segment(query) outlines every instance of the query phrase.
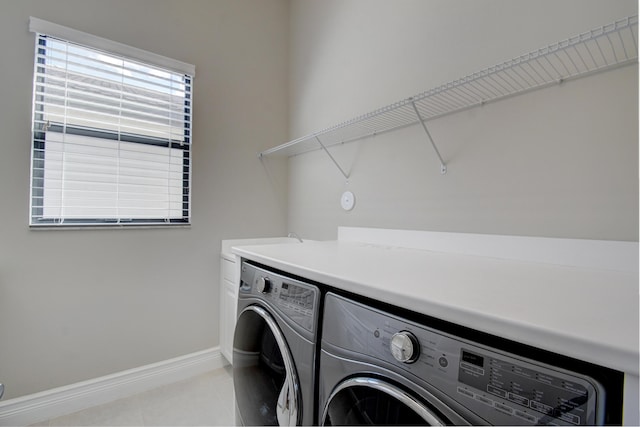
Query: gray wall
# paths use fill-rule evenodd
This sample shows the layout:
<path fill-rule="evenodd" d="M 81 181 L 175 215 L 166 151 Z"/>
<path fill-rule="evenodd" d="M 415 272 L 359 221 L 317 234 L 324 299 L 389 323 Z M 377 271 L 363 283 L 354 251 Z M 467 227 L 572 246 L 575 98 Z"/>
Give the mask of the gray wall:
<path fill-rule="evenodd" d="M 174 357 L 218 345 L 218 258 L 220 239 L 282 235 L 290 228 L 305 237 L 333 239 L 338 225 L 633 240 L 638 240 L 638 106 L 637 67 L 630 67 L 450 116 L 430 123 L 431 131 L 449 165 L 449 174 L 440 176 L 436 159 L 418 127 L 334 149 L 334 153 L 352 175 L 348 185 L 327 158 L 319 151 L 293 158 L 287 163 L 271 157 L 259 163 L 254 153 L 301 135 L 315 131 L 528 51 L 638 11 L 635 0 L 516 1 L 476 0 L 293 0 L 136 0 L 5 0 L 0 3 L 0 77 L 0 126 L 3 152 L 0 159 L 0 381 L 7 385 L 6 399 Z M 186 229 L 35 231 L 28 230 L 29 148 L 34 35 L 26 29 L 30 15 L 195 64 L 193 227 Z M 346 187 L 357 193 L 356 209 L 348 214 L 339 209 L 339 196 Z"/>
<path fill-rule="evenodd" d="M 6 399 L 124 370 L 218 345 L 218 262 L 220 239 L 275 236 L 285 234 L 286 202 L 286 164 L 270 160 L 263 167 L 254 154 L 287 138 L 287 62 L 288 4 L 285 0 L 255 1 L 229 0 L 108 0 L 1 0 L 0 5 L 0 117 L 0 219 L 0 381 L 6 385 Z M 186 229 L 32 231 L 28 229 L 30 128 L 34 35 L 28 32 L 29 15 L 195 64 L 194 99 L 193 227 Z"/>
<path fill-rule="evenodd" d="M 351 174 L 348 184 L 324 153 L 318 151 L 291 158 L 289 174 L 289 228 L 308 238 L 335 239 L 337 225 L 480 233 L 624 240 L 638 240 L 638 65 L 574 81 L 428 122 L 429 129 L 450 169 L 446 175 L 440 175 L 438 160 L 419 126 L 330 149 L 336 158 Z M 291 50 L 290 135 L 292 139 L 327 127 L 544 46 L 638 12 L 637 1 L 573 0 L 514 1 L 510 0 L 329 0 L 321 2 L 293 1 L 291 12 Z M 356 194 L 356 209 L 347 213 L 340 209 L 340 195 L 348 188 Z"/>

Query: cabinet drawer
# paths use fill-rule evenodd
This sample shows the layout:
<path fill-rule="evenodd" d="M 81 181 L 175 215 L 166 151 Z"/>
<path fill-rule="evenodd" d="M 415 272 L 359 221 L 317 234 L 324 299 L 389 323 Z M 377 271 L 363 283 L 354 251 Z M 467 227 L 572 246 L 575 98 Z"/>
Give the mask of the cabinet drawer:
<path fill-rule="evenodd" d="M 236 282 L 236 263 L 228 260 L 229 259 L 223 259 L 222 266 L 222 276 L 224 279 L 234 283 Z"/>

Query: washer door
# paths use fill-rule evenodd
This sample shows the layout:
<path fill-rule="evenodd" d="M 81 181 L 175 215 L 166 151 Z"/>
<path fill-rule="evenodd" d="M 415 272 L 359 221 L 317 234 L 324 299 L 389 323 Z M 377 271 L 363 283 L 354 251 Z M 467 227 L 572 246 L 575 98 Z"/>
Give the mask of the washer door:
<path fill-rule="evenodd" d="M 275 320 L 263 307 L 253 305 L 245 308 L 239 315 L 234 335 L 233 356 L 233 374 L 237 411 L 243 425 L 299 425 L 301 413 L 299 410 L 300 390 L 298 379 L 293 361 L 285 339 Z"/>
<path fill-rule="evenodd" d="M 331 394 L 325 407 L 322 417 L 322 425 L 432 425 L 436 426 L 445 425 L 445 421 L 435 412 L 403 390 L 387 382 L 373 378 L 357 377 L 346 380 L 338 385 Z"/>

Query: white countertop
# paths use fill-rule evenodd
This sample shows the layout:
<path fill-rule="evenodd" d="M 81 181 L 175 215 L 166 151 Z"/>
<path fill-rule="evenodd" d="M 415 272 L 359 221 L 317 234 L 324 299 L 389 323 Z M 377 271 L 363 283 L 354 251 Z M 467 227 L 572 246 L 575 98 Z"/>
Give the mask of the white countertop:
<path fill-rule="evenodd" d="M 231 249 L 235 254 L 281 270 L 341 289 L 465 326 L 635 375 L 639 373 L 638 277 L 637 272 L 509 260 L 499 258 L 338 240 L 323 242 L 307 242 L 295 245 L 283 244 L 236 246 Z"/>
<path fill-rule="evenodd" d="M 235 259 L 231 249 L 234 246 L 262 245 L 271 244 L 287 244 L 294 243 L 296 244 L 301 243 L 298 239 L 289 237 L 270 237 L 266 238 L 255 238 L 221 240 L 221 257 L 235 262 Z"/>

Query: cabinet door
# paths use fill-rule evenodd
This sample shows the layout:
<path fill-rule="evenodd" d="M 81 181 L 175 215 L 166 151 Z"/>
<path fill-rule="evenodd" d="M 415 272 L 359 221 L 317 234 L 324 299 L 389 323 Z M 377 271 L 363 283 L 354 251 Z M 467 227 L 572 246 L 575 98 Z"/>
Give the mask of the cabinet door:
<path fill-rule="evenodd" d="M 233 345 L 233 341 L 236 318 L 236 310 L 237 300 L 235 292 L 235 284 L 224 279 L 223 284 L 223 307 L 220 314 L 226 319 L 222 322 L 225 330 L 224 335 L 224 343 L 222 351 L 224 355 L 230 363 L 232 363 Z"/>
<path fill-rule="evenodd" d="M 221 257 L 220 288 L 220 345 L 222 355 L 232 364 L 233 342 L 233 338 L 236 319 L 237 300 L 236 283 L 236 263 Z"/>

